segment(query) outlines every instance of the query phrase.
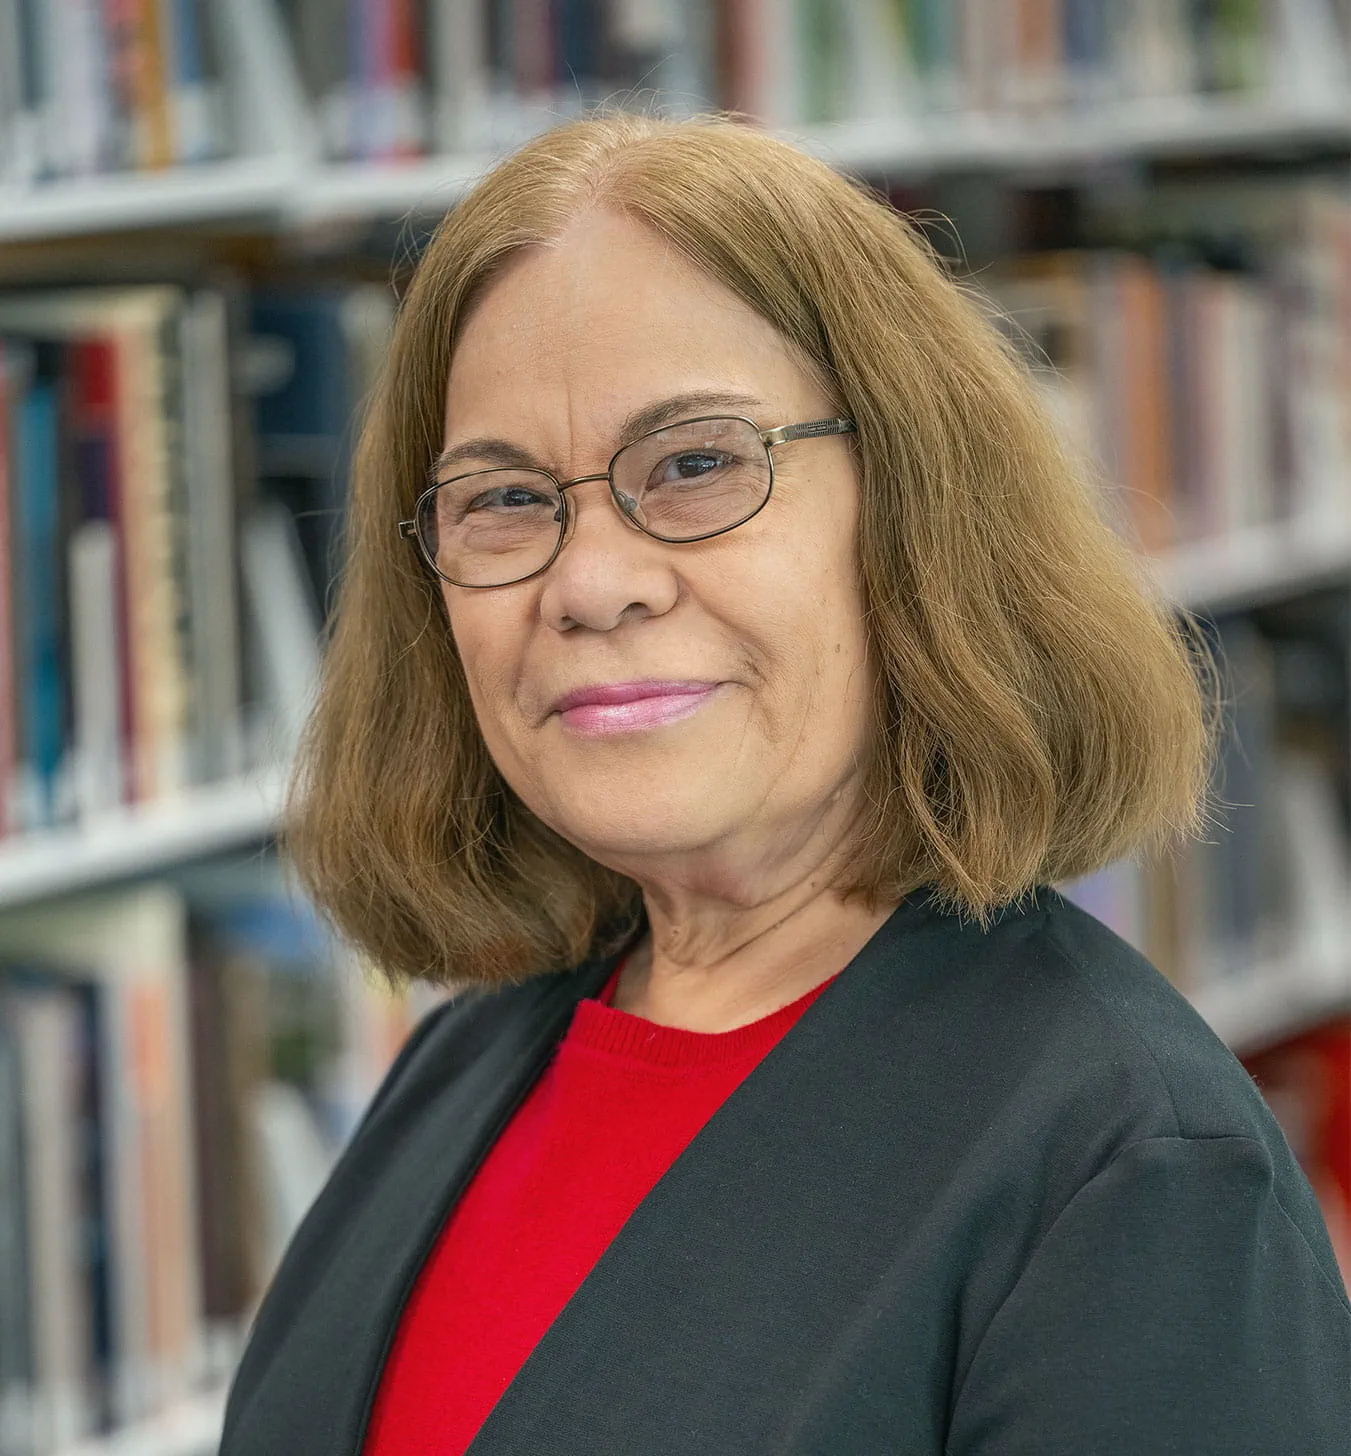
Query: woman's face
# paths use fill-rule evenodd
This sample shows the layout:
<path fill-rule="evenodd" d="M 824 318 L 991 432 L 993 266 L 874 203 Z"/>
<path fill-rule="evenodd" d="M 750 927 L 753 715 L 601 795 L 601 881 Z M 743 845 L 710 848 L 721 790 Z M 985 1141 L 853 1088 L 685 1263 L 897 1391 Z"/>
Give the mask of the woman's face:
<path fill-rule="evenodd" d="M 775 446 L 773 495 L 761 513 L 729 533 L 694 544 L 666 544 L 644 535 L 621 519 L 603 479 L 572 488 L 573 531 L 548 570 L 516 585 L 472 590 L 442 583 L 449 620 L 486 745 L 506 781 L 538 817 L 593 858 L 642 879 L 644 869 L 712 851 L 795 858 L 850 811 L 865 737 L 869 687 L 855 545 L 859 488 L 846 436 Z M 604 470 L 627 435 L 626 419 L 674 401 L 674 419 L 720 413 L 748 416 L 762 429 L 832 417 L 838 410 L 771 325 L 642 226 L 602 212 L 576 220 L 556 244 L 524 250 L 486 291 L 463 330 L 448 380 L 444 444 L 502 441 L 563 480 Z M 646 697 L 628 705 L 568 708 L 559 701 L 579 690 L 635 684 Z M 505 463 L 485 445 L 450 474 Z"/>

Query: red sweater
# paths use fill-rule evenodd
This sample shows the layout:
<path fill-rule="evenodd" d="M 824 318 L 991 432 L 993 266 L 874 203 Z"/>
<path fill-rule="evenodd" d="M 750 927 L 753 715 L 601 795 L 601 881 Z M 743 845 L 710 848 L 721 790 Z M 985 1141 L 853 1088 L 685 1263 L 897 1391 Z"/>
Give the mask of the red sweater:
<path fill-rule="evenodd" d="M 581 1001 L 554 1058 L 494 1145 L 442 1231 L 406 1306 L 376 1400 L 362 1456 L 461 1456 L 532 1350 L 637 1206 L 719 1107 L 830 982 L 754 1023 L 719 1034 L 698 1033 L 657 1024 L 610 1006 L 619 969 L 598 997 Z"/>

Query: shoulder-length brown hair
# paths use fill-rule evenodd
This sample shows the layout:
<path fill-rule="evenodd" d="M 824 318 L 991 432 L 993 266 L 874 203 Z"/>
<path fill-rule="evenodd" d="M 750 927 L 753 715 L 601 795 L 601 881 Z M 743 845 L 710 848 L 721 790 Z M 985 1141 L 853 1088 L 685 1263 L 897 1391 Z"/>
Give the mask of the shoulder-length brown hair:
<path fill-rule="evenodd" d="M 388 978 L 495 984 L 574 965 L 631 932 L 640 906 L 637 886 L 567 844 L 527 810 L 498 773 L 480 736 L 436 582 L 398 532 L 441 445 L 449 361 L 467 309 L 515 251 L 555 237 L 582 208 L 606 207 L 645 223 L 765 317 L 822 375 L 856 426 L 862 497 L 858 543 L 876 685 L 865 813 L 841 892 L 884 904 L 929 883 L 938 901 L 981 922 L 1037 885 L 1070 879 L 1202 827 L 1217 724 L 1205 686 L 1212 660 L 1178 623 L 1058 442 L 1027 370 L 905 219 L 865 188 L 779 140 L 723 116 L 676 122 L 624 114 L 598 115 L 545 133 L 496 167 L 441 223 L 407 292 L 358 452 L 343 576 L 319 699 L 305 734 L 290 795 L 285 842 L 309 894 Z"/>

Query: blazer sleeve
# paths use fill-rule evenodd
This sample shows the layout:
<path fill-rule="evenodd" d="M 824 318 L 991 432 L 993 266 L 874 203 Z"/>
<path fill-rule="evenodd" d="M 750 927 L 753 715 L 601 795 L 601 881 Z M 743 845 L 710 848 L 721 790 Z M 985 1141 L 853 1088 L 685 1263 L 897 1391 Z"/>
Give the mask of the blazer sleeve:
<path fill-rule="evenodd" d="M 1260 1140 L 1232 1137 L 1146 1139 L 1124 1149 L 1062 1210 L 983 1336 L 952 1409 L 947 1456 L 1083 1456 L 1094 1451 L 1126 1456 L 1347 1456 L 1351 1449 L 1351 1308 L 1324 1236 L 1321 1258 L 1278 1199 L 1271 1159 Z"/>

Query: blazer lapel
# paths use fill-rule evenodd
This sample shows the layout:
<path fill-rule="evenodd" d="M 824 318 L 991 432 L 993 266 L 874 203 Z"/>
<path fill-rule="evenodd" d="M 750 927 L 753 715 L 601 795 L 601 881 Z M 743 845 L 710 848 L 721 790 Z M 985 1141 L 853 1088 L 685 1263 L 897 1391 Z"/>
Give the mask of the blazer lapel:
<path fill-rule="evenodd" d="M 908 1211 L 929 1195 L 919 1154 L 912 1162 L 880 1155 L 878 1129 L 909 1127 L 912 1142 L 927 1140 L 921 1110 L 943 1080 L 942 1059 L 952 1049 L 924 1045 L 911 1022 L 925 1019 L 935 988 L 959 974 L 969 945 L 918 891 L 912 894 L 727 1101 L 642 1202 L 527 1360 L 469 1447 L 468 1456 L 593 1456 L 599 1451 L 664 1456 L 773 1451 L 790 1394 L 811 1389 L 842 1312 L 864 1306 L 893 1253 Z M 979 1120 L 987 1111 L 975 1102 L 955 1120 L 945 1106 L 933 1116 L 935 1163 L 945 1157 L 942 1142 L 966 1116 Z"/>
<path fill-rule="evenodd" d="M 405 1302 L 449 1212 L 501 1130 L 543 1070 L 581 998 L 598 992 L 617 962 L 614 957 L 562 975 L 541 978 L 485 1002 L 482 1017 L 467 1016 L 457 1042 L 434 1034 L 412 1052 L 395 1097 L 373 1109 L 365 1135 L 352 1144 L 293 1240 L 276 1275 L 233 1384 L 248 1396 L 229 1405 L 221 1451 L 229 1453 L 283 1452 L 297 1456 L 358 1456 L 378 1385 Z"/>

